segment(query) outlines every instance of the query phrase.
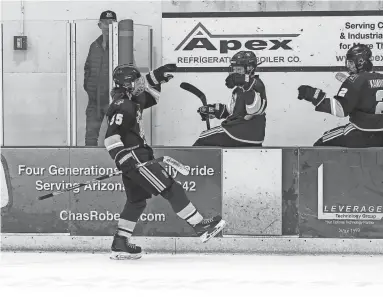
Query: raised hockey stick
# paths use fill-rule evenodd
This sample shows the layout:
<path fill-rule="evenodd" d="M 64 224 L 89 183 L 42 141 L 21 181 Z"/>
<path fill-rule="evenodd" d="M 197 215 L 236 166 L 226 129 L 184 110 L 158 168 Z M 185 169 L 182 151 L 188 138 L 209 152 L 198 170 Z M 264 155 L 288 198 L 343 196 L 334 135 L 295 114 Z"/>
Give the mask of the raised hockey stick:
<path fill-rule="evenodd" d="M 148 166 L 155 163 L 162 162 L 170 166 L 175 169 L 180 173 L 183 175 L 187 175 L 189 174 L 189 170 L 187 167 L 176 160 L 168 156 L 164 156 L 159 158 L 158 158 L 136 165 L 136 169 L 137 169 L 144 166 Z M 98 177 L 94 179 L 81 183 L 78 184 L 61 191 L 57 191 L 41 196 L 36 199 L 40 200 L 44 200 L 73 190 L 79 188 L 83 187 L 90 184 L 122 174 L 121 170 L 116 172 Z"/>
<path fill-rule="evenodd" d="M 202 105 L 206 106 L 207 104 L 207 102 L 205 94 L 203 92 L 193 85 L 189 83 L 184 82 L 180 84 L 180 87 L 185 90 L 190 92 L 199 98 L 201 99 Z M 208 131 L 210 128 L 210 120 L 208 116 L 207 115 L 205 122 L 206 120 L 206 124 Z"/>

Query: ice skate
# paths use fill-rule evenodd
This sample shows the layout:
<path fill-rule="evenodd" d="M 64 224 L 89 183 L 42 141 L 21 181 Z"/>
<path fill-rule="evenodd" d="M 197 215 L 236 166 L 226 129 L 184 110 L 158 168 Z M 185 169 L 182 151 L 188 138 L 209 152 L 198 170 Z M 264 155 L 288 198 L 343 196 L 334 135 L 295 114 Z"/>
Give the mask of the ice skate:
<path fill-rule="evenodd" d="M 213 237 L 217 235 L 223 229 L 226 224 L 226 223 L 222 218 L 221 216 L 215 216 L 215 217 L 207 219 L 202 220 L 201 222 L 193 226 L 194 229 L 196 233 L 200 238 L 203 243 L 207 242 L 209 240 Z"/>
<path fill-rule="evenodd" d="M 141 251 L 141 247 L 135 245 L 130 243 L 129 242 L 127 237 L 121 236 L 117 234 L 115 234 L 111 249 L 112 251 L 110 258 L 110 259 L 115 260 L 131 260 L 140 259 L 142 256 Z"/>

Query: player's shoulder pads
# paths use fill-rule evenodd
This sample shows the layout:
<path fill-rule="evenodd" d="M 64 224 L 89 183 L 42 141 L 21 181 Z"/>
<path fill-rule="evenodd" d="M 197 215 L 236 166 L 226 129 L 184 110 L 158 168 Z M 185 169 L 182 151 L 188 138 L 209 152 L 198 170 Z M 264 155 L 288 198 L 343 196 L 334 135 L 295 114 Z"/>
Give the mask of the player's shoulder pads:
<path fill-rule="evenodd" d="M 347 79 L 348 81 L 352 83 L 356 82 L 359 77 L 359 74 L 354 74 L 350 75 Z"/>
<path fill-rule="evenodd" d="M 108 116 L 110 116 L 117 112 L 120 112 L 124 110 L 124 106 L 126 101 L 130 101 L 121 98 L 120 99 L 116 99 L 112 101 L 112 102 L 109 106 L 107 113 Z"/>
<path fill-rule="evenodd" d="M 345 84 L 349 86 L 351 86 L 355 89 L 360 89 L 366 80 L 367 78 L 366 73 L 361 72 L 363 73 L 353 74 L 351 75 L 346 79 Z"/>

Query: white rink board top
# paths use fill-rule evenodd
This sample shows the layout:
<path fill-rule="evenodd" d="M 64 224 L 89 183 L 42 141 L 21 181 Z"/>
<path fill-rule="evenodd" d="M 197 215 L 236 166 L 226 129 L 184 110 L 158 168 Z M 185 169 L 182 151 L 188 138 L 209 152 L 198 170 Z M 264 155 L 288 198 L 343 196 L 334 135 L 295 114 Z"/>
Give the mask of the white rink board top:
<path fill-rule="evenodd" d="M 339 15 L 317 12 L 313 15 L 302 12 L 303 16 L 297 17 L 296 13 L 289 16 L 287 12 L 282 14 L 274 13 L 255 13 L 253 17 L 239 13 L 207 13 L 201 18 L 202 13 L 163 14 L 162 27 L 163 53 L 163 63 L 176 62 L 178 67 L 186 68 L 201 67 L 228 67 L 232 55 L 239 50 L 251 50 L 256 52 L 259 62 L 263 62 L 261 68 L 270 67 L 296 68 L 319 67 L 345 67 L 345 53 L 355 43 L 366 43 L 372 49 L 374 66 L 383 66 L 383 11 L 377 11 L 373 12 L 369 11 L 364 15 L 349 13 L 351 15 Z"/>

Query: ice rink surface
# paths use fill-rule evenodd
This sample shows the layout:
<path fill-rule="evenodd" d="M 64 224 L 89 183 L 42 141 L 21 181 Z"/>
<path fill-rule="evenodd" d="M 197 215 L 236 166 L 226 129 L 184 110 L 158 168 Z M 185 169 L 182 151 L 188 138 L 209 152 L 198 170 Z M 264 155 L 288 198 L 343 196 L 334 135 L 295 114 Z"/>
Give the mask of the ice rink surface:
<path fill-rule="evenodd" d="M 0 279 L 1 296 L 87 296 L 110 296 L 116 292 L 122 297 L 155 296 L 231 296 L 235 297 L 250 296 L 320 296 L 324 297 L 341 296 L 362 296 L 368 294 L 383 296 L 383 256 L 316 256 L 276 255 L 180 254 L 176 255 L 166 254 L 146 254 L 139 260 L 114 261 L 109 259 L 109 254 L 63 253 L 18 253 L 1 252 Z"/>

